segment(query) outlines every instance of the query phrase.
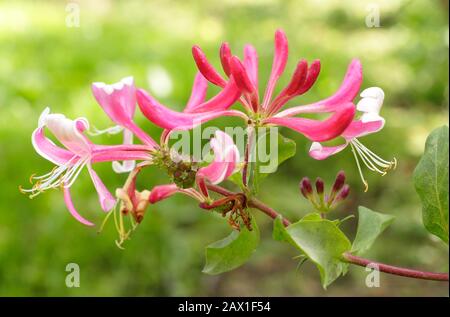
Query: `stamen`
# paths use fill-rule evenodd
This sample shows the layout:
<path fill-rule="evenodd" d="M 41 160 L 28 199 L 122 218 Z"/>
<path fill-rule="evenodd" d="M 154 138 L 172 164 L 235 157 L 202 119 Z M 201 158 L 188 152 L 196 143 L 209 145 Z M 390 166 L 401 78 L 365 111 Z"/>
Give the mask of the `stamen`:
<path fill-rule="evenodd" d="M 388 161 L 383 159 L 370 150 L 366 147 L 358 140 L 356 138 L 352 140 L 352 141 L 356 142 L 362 150 L 366 153 L 376 162 L 381 166 L 386 166 L 387 170 L 394 169 L 397 167 L 397 159 L 394 157 L 392 161 Z"/>
<path fill-rule="evenodd" d="M 48 189 L 54 189 L 63 186 L 66 188 L 70 187 L 76 179 L 87 162 L 89 161 L 90 157 L 81 158 L 77 156 L 73 156 L 72 158 L 62 165 L 56 166 L 49 172 L 43 175 L 39 176 L 34 176 L 34 173 L 30 178 L 30 180 L 33 184 L 33 180 L 37 180 L 34 184 L 31 189 L 24 189 L 20 186 L 19 189 L 22 193 L 30 193 L 29 197 L 33 198 Z"/>
<path fill-rule="evenodd" d="M 383 177 L 386 173 L 386 171 L 382 171 L 376 167 L 372 161 L 370 161 L 370 160 L 362 150 L 355 145 L 355 149 L 356 149 L 359 155 L 364 163 L 368 168 L 369 170 L 380 173 Z"/>
<path fill-rule="evenodd" d="M 365 179 L 362 172 L 358 157 L 356 153 L 355 148 L 352 141 L 350 144 L 352 151 L 353 154 L 356 162 L 360 177 L 362 181 L 365 186 L 365 188 L 364 192 L 367 192 L 368 190 L 368 183 Z"/>
<path fill-rule="evenodd" d="M 364 179 L 359 161 L 359 157 L 369 170 L 376 172 L 382 175 L 382 176 L 386 175 L 389 170 L 396 168 L 397 164 L 396 157 L 391 161 L 384 160 L 366 147 L 358 140 L 355 138 L 350 141 L 351 148 L 357 164 L 360 176 L 366 188 L 365 191 L 369 190 L 368 189 L 368 182 Z"/>

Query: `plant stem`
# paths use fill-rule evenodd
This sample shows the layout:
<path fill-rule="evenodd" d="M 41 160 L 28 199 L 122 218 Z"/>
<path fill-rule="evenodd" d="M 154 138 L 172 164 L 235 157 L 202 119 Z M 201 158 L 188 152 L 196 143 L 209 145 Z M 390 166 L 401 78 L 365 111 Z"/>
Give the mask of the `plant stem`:
<path fill-rule="evenodd" d="M 365 267 L 370 264 L 378 267 L 379 271 L 390 274 L 406 277 L 420 279 L 440 281 L 449 281 L 449 273 L 439 273 L 423 271 L 399 267 L 373 261 L 354 255 L 348 252 L 343 254 L 344 260 L 351 264 Z M 274 219 L 282 215 L 275 210 L 257 199 L 252 197 L 248 201 L 248 206 L 255 208 L 261 211 L 265 214 Z M 227 196 L 237 194 L 220 186 L 208 184 L 207 187 L 211 190 L 222 195 Z M 291 222 L 283 216 L 282 219 L 284 227 L 290 226 Z"/>
<path fill-rule="evenodd" d="M 347 252 L 342 255 L 346 261 L 352 264 L 365 267 L 370 264 L 373 268 L 376 267 L 380 271 L 385 273 L 407 277 L 420 279 L 440 281 L 449 281 L 449 273 L 437 273 L 417 270 L 389 265 L 373 261 L 363 258 L 359 257 L 348 252 Z"/>

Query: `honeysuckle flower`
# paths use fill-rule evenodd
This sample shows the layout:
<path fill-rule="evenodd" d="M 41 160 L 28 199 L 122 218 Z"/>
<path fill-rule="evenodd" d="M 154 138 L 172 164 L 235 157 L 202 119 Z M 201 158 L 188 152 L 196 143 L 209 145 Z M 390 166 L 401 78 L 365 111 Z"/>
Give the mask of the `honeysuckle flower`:
<path fill-rule="evenodd" d="M 145 144 L 153 147 L 157 147 L 156 142 L 134 123 L 133 119 L 136 107 L 136 90 L 133 77 L 122 78 L 119 82 L 110 85 L 102 82 L 96 82 L 92 84 L 92 91 L 94 96 L 98 103 L 113 122 L 119 125 L 100 132 L 118 133 L 122 128 L 124 131 L 124 144 L 133 144 L 133 133 Z M 131 171 L 135 166 L 135 161 L 125 161 L 121 164 L 115 161 L 112 166 L 114 171 L 118 173 L 123 173 Z"/>
<path fill-rule="evenodd" d="M 161 104 L 147 92 L 142 89 L 138 89 L 136 94 L 138 104 L 143 114 L 153 123 L 167 130 L 189 130 L 202 123 L 221 116 L 240 116 L 247 119 L 247 116 L 241 112 L 227 109 L 240 97 L 240 91 L 232 78 L 225 86 L 223 90 L 210 100 L 205 102 L 204 99 L 206 94 L 207 84 L 206 80 L 201 74 L 197 74 L 194 83 L 191 96 L 183 112 L 177 112 L 172 110 Z"/>
<path fill-rule="evenodd" d="M 144 145 L 117 145 L 109 146 L 93 144 L 83 133 L 89 129 L 89 123 L 86 118 L 68 119 L 63 114 L 51 114 L 47 107 L 40 116 L 37 129 L 32 133 L 32 143 L 37 153 L 57 166 L 48 173 L 41 176 L 32 176 L 30 180 L 38 180 L 31 189 L 22 189 L 24 193 L 29 193 L 31 198 L 48 189 L 61 187 L 64 192 L 64 198 L 70 213 L 80 222 L 86 225 L 94 225 L 78 213 L 73 204 L 70 192 L 71 187 L 83 169 L 86 166 L 98 194 L 100 205 L 105 212 L 112 209 L 116 201 L 92 167 L 92 163 L 121 160 L 150 160 L 152 147 Z M 63 147 L 57 145 L 45 136 L 44 129 L 50 130 Z"/>
<path fill-rule="evenodd" d="M 183 189 L 174 184 L 168 184 L 156 186 L 152 189 L 149 199 L 150 203 L 155 203 L 171 196 L 176 193 L 182 193 L 192 197 L 201 202 L 205 202 L 209 196 L 206 183 L 217 184 L 225 180 L 235 172 L 240 159 L 239 151 L 230 136 L 222 131 L 218 130 L 210 142 L 210 146 L 214 153 L 214 160 L 208 165 L 199 169 L 196 174 L 196 183 L 199 190 L 192 188 Z"/>
<path fill-rule="evenodd" d="M 362 114 L 358 120 L 354 120 L 345 130 L 342 135 L 346 143 L 335 146 L 324 146 L 317 142 L 313 142 L 309 151 L 310 156 L 318 160 L 326 159 L 330 156 L 340 152 L 350 145 L 355 158 L 360 176 L 365 186 L 365 190 L 368 191 L 368 184 L 363 175 L 359 159 L 366 165 L 369 170 L 385 175 L 388 170 L 396 167 L 397 163 L 395 157 L 391 162 L 383 159 L 364 146 L 357 138 L 380 131 L 384 127 L 385 119 L 379 115 L 384 99 L 384 93 L 382 89 L 377 87 L 372 87 L 362 91 L 361 95 L 362 99 L 357 103 L 357 108 Z"/>
<path fill-rule="evenodd" d="M 258 92 L 258 58 L 255 48 L 247 44 L 244 49 L 244 60 L 242 61 L 231 53 L 228 43 L 223 43 L 220 49 L 220 58 L 223 69 L 229 80 L 223 78 L 208 61 L 205 55 L 198 46 L 193 46 L 193 53 L 194 59 L 200 71 L 209 82 L 224 88 L 232 78 L 242 91 L 242 96 L 239 100 L 246 110 L 248 115 L 255 125 L 266 126 L 278 125 L 292 129 L 304 135 L 313 141 L 324 141 L 333 139 L 340 135 L 352 121 L 355 114 L 355 106 L 352 101 L 359 91 L 362 79 L 362 70 L 360 62 L 356 60 L 352 61 L 342 84 L 340 88 L 333 96 L 313 104 L 294 107 L 282 112 L 278 111 L 290 100 L 307 92 L 315 82 L 320 72 L 320 60 L 315 60 L 310 65 L 304 60 L 300 60 L 297 65 L 289 83 L 277 96 L 273 98 L 273 93 L 277 82 L 285 70 L 288 56 L 288 44 L 286 36 L 282 29 L 275 32 L 275 49 L 271 73 L 263 97 L 261 101 Z M 327 112 L 332 114 L 326 120 L 322 121 L 303 118 L 293 118 L 294 115 L 302 113 L 320 113 Z"/>

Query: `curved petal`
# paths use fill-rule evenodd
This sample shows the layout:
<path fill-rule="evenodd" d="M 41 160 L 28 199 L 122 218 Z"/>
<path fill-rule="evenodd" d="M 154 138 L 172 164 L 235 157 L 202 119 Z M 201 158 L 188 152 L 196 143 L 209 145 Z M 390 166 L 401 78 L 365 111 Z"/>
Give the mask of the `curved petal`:
<path fill-rule="evenodd" d="M 166 129 L 189 130 L 202 123 L 221 116 L 239 116 L 246 115 L 238 111 L 229 110 L 221 111 L 215 111 L 195 113 L 183 113 L 174 111 L 162 105 L 142 89 L 138 89 L 137 96 L 138 104 L 143 114 L 152 122 L 162 128 Z"/>
<path fill-rule="evenodd" d="M 118 161 L 135 160 L 147 160 L 151 159 L 151 153 L 144 151 L 103 151 L 99 152 L 95 152 L 91 157 L 91 160 L 93 163 L 104 162 Z"/>
<path fill-rule="evenodd" d="M 196 177 L 208 179 L 213 184 L 218 184 L 232 175 L 239 161 L 239 152 L 232 139 L 229 135 L 221 131 L 216 131 L 215 136 L 210 142 L 211 147 L 214 152 L 214 161 L 207 166 L 199 169 Z"/>
<path fill-rule="evenodd" d="M 175 185 L 177 184 L 168 184 L 164 185 L 159 185 L 154 187 L 151 191 L 149 198 L 150 203 L 154 204 L 155 203 L 170 197 L 176 193 L 180 191 L 180 189 Z"/>
<path fill-rule="evenodd" d="M 275 117 L 267 119 L 263 122 L 283 126 L 284 126 L 301 133 L 311 140 L 320 142 L 330 140 L 340 135 L 351 123 L 355 114 L 355 107 L 352 103 L 348 103 L 339 107 L 339 110 L 332 114 L 328 119 L 321 121 L 303 118 L 277 118 Z"/>
<path fill-rule="evenodd" d="M 69 151 L 59 147 L 53 143 L 50 139 L 46 138 L 44 134 L 43 127 L 35 129 L 32 135 L 32 144 L 37 153 L 44 158 L 57 165 L 61 165 L 65 163 L 75 156 Z"/>
<path fill-rule="evenodd" d="M 357 95 L 362 83 L 362 65 L 358 59 L 354 59 L 350 64 L 341 86 L 335 94 L 330 97 L 312 104 L 293 107 L 285 110 L 275 115 L 275 117 L 290 117 L 302 113 L 309 113 L 330 112 L 335 111 L 344 103 L 352 101 Z"/>
<path fill-rule="evenodd" d="M 98 194 L 100 204 L 103 210 L 103 211 L 107 212 L 111 210 L 114 206 L 116 202 L 115 198 L 112 195 L 108 190 L 97 174 L 92 168 L 91 164 L 89 162 L 87 165 L 89 173 L 93 182 L 95 188 Z"/>
<path fill-rule="evenodd" d="M 290 81 L 288 84 L 280 93 L 269 106 L 267 112 L 270 114 L 276 113 L 284 104 L 292 98 L 297 95 L 297 93 L 302 87 L 307 77 L 308 71 L 308 63 L 303 59 L 298 62 Z"/>
<path fill-rule="evenodd" d="M 108 85 L 102 82 L 97 82 L 92 84 L 92 91 L 95 98 L 105 112 L 114 122 L 123 126 L 130 121 L 131 121 L 134 115 L 136 107 L 135 87 L 133 77 L 126 77 L 117 83 L 110 85 Z"/>
<path fill-rule="evenodd" d="M 184 110 L 184 112 L 191 112 L 191 110 L 199 105 L 204 102 L 208 86 L 208 82 L 203 75 L 199 72 L 198 72 L 195 77 L 194 81 L 191 95 L 187 104 Z"/>
<path fill-rule="evenodd" d="M 278 80 L 284 71 L 287 62 L 288 56 L 288 42 L 285 33 L 281 30 L 277 30 L 275 34 L 275 46 L 274 55 L 271 73 L 269 79 L 265 93 L 263 101 L 263 109 L 267 108 L 269 103 L 272 96 L 273 91 Z"/>
<path fill-rule="evenodd" d="M 386 120 L 382 119 L 377 121 L 364 122 L 361 120 L 353 121 L 345 130 L 342 134 L 342 135 L 345 139 L 350 140 L 354 138 L 363 136 L 380 131 L 384 126 L 385 121 Z"/>
<path fill-rule="evenodd" d="M 254 86 L 258 88 L 258 57 L 256 49 L 251 45 L 247 44 L 244 48 L 244 64 L 249 76 L 252 81 Z"/>
<path fill-rule="evenodd" d="M 83 156 L 91 152 L 91 143 L 83 133 L 83 131 L 89 129 L 89 122 L 84 118 L 78 118 L 74 120 L 69 119 L 61 114 L 55 114 L 49 113 L 49 109 L 46 108 L 39 119 L 39 127 L 46 126 L 63 145 L 71 152 L 80 156 Z"/>
<path fill-rule="evenodd" d="M 191 113 L 195 113 L 225 110 L 229 108 L 237 101 L 241 94 L 240 90 L 236 84 L 236 83 L 232 76 L 226 85 L 219 93 L 209 100 L 196 106 L 191 108 L 189 112 Z"/>
<path fill-rule="evenodd" d="M 310 148 L 309 153 L 310 156 L 317 160 L 323 160 L 345 149 L 348 144 L 349 143 L 345 143 L 340 145 L 328 147 L 324 146 L 317 142 L 313 142 Z"/>
<path fill-rule="evenodd" d="M 63 187 L 64 199 L 66 205 L 69 211 L 76 220 L 85 225 L 90 226 L 94 226 L 94 224 L 82 217 L 77 211 L 74 206 L 71 198 L 70 189 L 65 187 Z"/>

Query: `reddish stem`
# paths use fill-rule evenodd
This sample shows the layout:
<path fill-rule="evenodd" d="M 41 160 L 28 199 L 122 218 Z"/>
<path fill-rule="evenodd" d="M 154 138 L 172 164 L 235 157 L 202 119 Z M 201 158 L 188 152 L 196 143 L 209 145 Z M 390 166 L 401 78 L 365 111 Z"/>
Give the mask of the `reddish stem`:
<path fill-rule="evenodd" d="M 420 279 L 442 281 L 449 281 L 449 277 L 448 273 L 438 273 L 423 271 L 393 266 L 369 260 L 369 259 L 362 258 L 346 252 L 343 256 L 346 261 L 353 264 L 365 267 L 370 264 L 373 267 L 377 267 L 379 271 L 386 273 L 391 274 L 407 277 Z"/>
<path fill-rule="evenodd" d="M 365 267 L 370 264 L 378 266 L 379 271 L 390 274 L 412 278 L 440 281 L 449 281 L 449 273 L 438 273 L 416 270 L 394 266 L 372 261 L 371 260 L 356 256 L 348 252 L 343 254 L 344 259 L 349 263 L 356 265 Z M 273 219 L 276 219 L 280 214 L 272 208 L 255 198 L 250 198 L 248 201 L 248 206 L 259 210 Z M 220 186 L 208 184 L 207 187 L 211 190 L 222 195 L 227 196 L 237 194 Z M 292 223 L 284 217 L 282 217 L 283 225 L 286 227 Z"/>

